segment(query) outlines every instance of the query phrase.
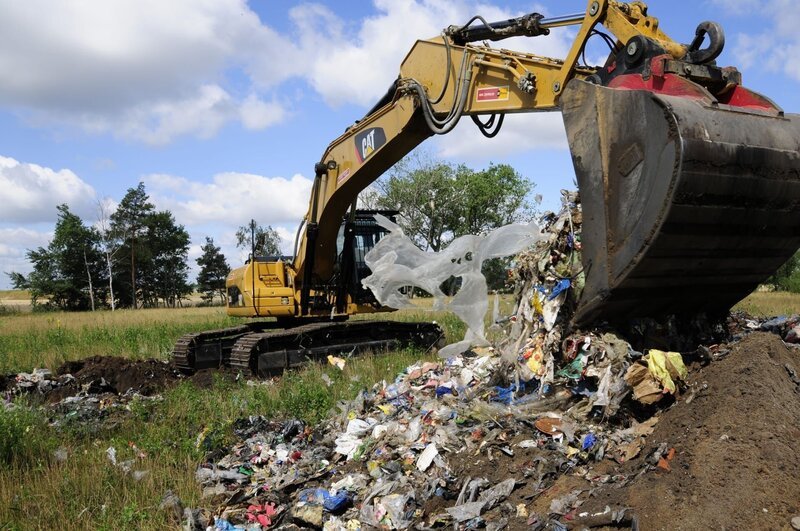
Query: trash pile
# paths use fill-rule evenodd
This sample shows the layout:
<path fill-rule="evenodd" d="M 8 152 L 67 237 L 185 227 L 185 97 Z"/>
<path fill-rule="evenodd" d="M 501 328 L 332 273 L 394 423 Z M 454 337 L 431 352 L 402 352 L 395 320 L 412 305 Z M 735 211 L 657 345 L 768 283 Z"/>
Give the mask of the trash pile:
<path fill-rule="evenodd" d="M 638 455 L 657 418 L 640 423 L 621 406 L 629 394 L 648 404 L 679 391 L 676 383 L 687 376 L 680 353 L 651 351 L 645 356 L 608 329 L 564 336 L 565 325 L 583 278 L 580 268 L 580 205 L 576 193 L 565 193 L 561 214 L 545 217 L 546 236 L 535 239 L 535 247 L 518 257 L 515 276 L 518 286 L 517 304 L 512 316 L 495 325 L 506 333 L 496 347 L 479 347 L 446 357 L 441 361 L 412 364 L 392 382 L 381 382 L 340 407 L 339 413 L 326 423 L 311 427 L 295 419 L 281 424 L 257 416 L 237 422 L 236 431 L 241 440 L 223 456 L 214 456 L 196 471 L 205 501 L 218 509 L 207 513 L 216 529 L 265 529 L 287 524 L 326 530 L 434 528 L 454 526 L 458 529 L 563 526 L 561 518 L 572 514 L 581 501 L 574 491 L 554 499 L 545 512 L 530 512 L 528 503 L 548 490 L 562 474 L 579 474 L 595 485 L 628 482 L 629 476 L 593 472 L 593 464 L 608 458 L 622 464 Z M 626 519 L 624 510 L 609 517 L 609 523 Z M 383 261 L 396 267 L 395 257 Z"/>
<path fill-rule="evenodd" d="M 575 415 L 568 408 L 582 398 L 570 392 L 555 392 L 540 398 L 537 393 L 525 394 L 515 381 L 515 369 L 490 349 L 479 349 L 438 362 L 421 362 L 409 367 L 392 382 L 382 382 L 361 393 L 354 401 L 342 404 L 336 417 L 316 427 L 294 419 L 280 424 L 258 416 L 238 421 L 233 427 L 241 440 L 225 454 L 199 467 L 196 473 L 206 503 L 219 508 L 213 513 L 215 529 L 265 529 L 291 522 L 299 526 L 330 530 L 371 528 L 406 529 L 415 526 L 502 529 L 511 524 L 542 525 L 572 511 L 578 499 L 571 494 L 553 501 L 548 514 L 528 513 L 527 502 L 546 491 L 561 474 L 577 471 L 597 484 L 626 482 L 628 477 L 593 473 L 590 465 L 608 456 L 621 462 L 636 456 L 653 424 L 631 421 L 628 427 L 612 426 L 601 419 Z"/>
<path fill-rule="evenodd" d="M 588 513 L 578 508 L 597 490 L 609 485 L 620 489 L 650 472 L 668 472 L 677 452 L 664 441 L 642 453 L 661 416 L 658 412 L 680 401 L 688 405 L 699 390 L 686 388 L 687 368 L 680 352 L 644 348 L 640 353 L 610 328 L 566 334 L 566 325 L 583 286 L 580 253 L 581 210 L 577 193 L 564 192 L 562 212 L 544 216 L 544 236 L 533 240 L 534 247 L 517 256 L 513 278 L 517 286 L 517 303 L 510 317 L 497 320 L 492 328 L 503 338 L 493 346 L 475 346 L 483 336 L 481 328 L 440 362 L 419 362 L 405 369 L 394 381 L 377 383 L 350 402 L 341 404 L 331 419 L 314 427 L 295 419 L 280 423 L 260 416 L 241 419 L 233 425 L 240 442 L 223 452 L 212 452 L 196 472 L 206 509 L 185 509 L 185 527 L 201 529 L 289 529 L 306 528 L 332 530 L 435 528 L 476 529 L 565 529 L 586 521 L 594 525 L 635 526 L 635 518 L 627 508 L 596 508 Z M 740 316 L 730 320 L 728 331 L 738 338 L 765 327 L 787 338 L 798 336 L 800 319 L 759 322 Z M 400 254 L 387 253 L 372 264 L 373 271 L 384 269 L 398 286 L 420 277 L 409 264 L 398 264 Z M 730 350 L 725 344 L 715 344 L 685 353 L 701 363 L 723 358 Z M 658 329 L 660 333 L 677 334 L 675 323 L 638 323 L 639 330 Z M 397 297 L 395 285 L 374 280 L 380 298 Z M 563 478 L 581 478 L 583 488 L 561 488 Z M 486 240 L 474 240 L 467 246 L 479 255 Z M 529 228 L 513 236 L 514 244 L 528 238 Z M 451 258 L 436 261 L 471 270 Z M 464 352 L 463 343 L 474 346 Z"/>
<path fill-rule="evenodd" d="M 595 491 L 578 512 L 596 513 L 607 507 L 632 507 L 640 529 L 791 529 L 800 518 L 800 439 L 797 428 L 800 424 L 800 347 L 780 340 L 786 335 L 752 331 L 739 341 L 725 344 L 717 351 L 723 355 L 708 364 L 692 366 L 680 399 L 658 414 L 658 422 L 638 458 L 615 467 L 614 473 L 635 474 L 642 459 L 650 459 L 661 448 L 667 448 L 660 458 L 666 460 L 651 473 L 642 474 L 621 488 L 613 486 Z"/>
<path fill-rule="evenodd" d="M 132 391 L 145 395 L 155 394 L 187 377 L 178 371 L 167 362 L 155 359 L 133 360 L 117 356 L 92 356 L 83 359 L 66 362 L 54 371 L 44 368 L 35 369 L 30 373 L 21 373 L 0 378 L 0 391 L 7 396 L 29 394 L 44 396 L 51 403 L 67 396 L 82 394 L 98 394 L 106 392 L 121 394 Z"/>
<path fill-rule="evenodd" d="M 731 315 L 729 329 L 731 334 L 735 339 L 754 331 L 762 331 L 771 333 L 780 336 L 785 343 L 791 345 L 800 345 L 800 315 L 788 316 L 780 316 L 761 321 L 741 313 Z"/>
<path fill-rule="evenodd" d="M 87 429 L 108 427 L 130 411 L 133 402 L 159 402 L 164 399 L 159 393 L 162 389 L 179 381 L 183 377 L 171 369 L 168 364 L 155 360 L 134 361 L 112 356 L 97 356 L 78 361 L 68 362 L 54 372 L 44 368 L 38 368 L 29 373 L 21 373 L 4 377 L 1 389 L 4 408 L 16 408 L 14 399 L 19 396 L 26 396 L 43 405 L 52 427 L 62 427 L 68 424 L 77 423 Z"/>

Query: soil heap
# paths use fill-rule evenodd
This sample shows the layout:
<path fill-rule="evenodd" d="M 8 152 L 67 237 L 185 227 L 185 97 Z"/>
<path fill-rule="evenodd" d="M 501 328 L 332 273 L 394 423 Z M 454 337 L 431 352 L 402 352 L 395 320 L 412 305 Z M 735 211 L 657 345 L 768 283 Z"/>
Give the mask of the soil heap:
<path fill-rule="evenodd" d="M 663 444 L 675 449 L 674 457 L 669 463 L 670 472 L 659 469 L 642 475 L 621 489 L 604 488 L 580 510 L 594 513 L 606 507 L 632 507 L 643 530 L 748 529 L 788 529 L 791 518 L 800 515 L 800 382 L 800 349 L 787 347 L 777 335 L 760 332 L 752 334 L 734 346 L 724 358 L 689 374 L 689 391 L 674 406 L 663 413 L 641 457 L 620 467 L 620 473 L 629 474 L 643 467 L 647 457 Z"/>

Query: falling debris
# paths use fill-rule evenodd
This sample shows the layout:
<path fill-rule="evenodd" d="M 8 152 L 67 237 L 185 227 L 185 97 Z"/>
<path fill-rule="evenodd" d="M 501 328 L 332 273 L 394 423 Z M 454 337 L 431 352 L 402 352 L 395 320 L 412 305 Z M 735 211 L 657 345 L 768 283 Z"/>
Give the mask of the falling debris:
<path fill-rule="evenodd" d="M 344 370 L 346 364 L 346 360 L 342 358 L 328 354 L 327 358 L 328 364 L 335 367 L 340 370 Z"/>
<path fill-rule="evenodd" d="M 418 288 L 434 296 L 433 309 L 454 312 L 468 327 L 463 340 L 441 349 L 440 354 L 445 357 L 461 353 L 473 346 L 485 346 L 489 344 L 484 335 L 484 318 L 488 309 L 487 286 L 485 278 L 481 272 L 483 262 L 491 258 L 511 256 L 532 245 L 541 238 L 539 228 L 535 225 L 510 224 L 496 229 L 484 236 L 470 235 L 457 238 L 440 252 L 426 252 L 421 250 L 405 235 L 400 227 L 381 215 L 376 215 L 377 223 L 390 231 L 364 258 L 372 273 L 362 281 L 363 285 L 371 290 L 381 304 L 398 309 L 413 306 L 407 295 L 408 287 Z M 449 302 L 440 286 L 451 277 L 460 278 L 461 285 L 454 297 Z"/>

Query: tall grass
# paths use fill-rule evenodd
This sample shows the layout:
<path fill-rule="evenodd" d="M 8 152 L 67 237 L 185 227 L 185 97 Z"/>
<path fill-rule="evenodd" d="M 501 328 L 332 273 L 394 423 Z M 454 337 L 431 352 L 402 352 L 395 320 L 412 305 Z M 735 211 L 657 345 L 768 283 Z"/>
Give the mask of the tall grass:
<path fill-rule="evenodd" d="M 60 312 L 37 314 L 0 315 L 0 372 L 28 371 L 35 367 L 47 367 L 53 369 L 66 361 L 97 355 L 111 355 L 124 356 L 136 359 L 151 358 L 166 359 L 176 339 L 185 333 L 231 326 L 241 321 L 226 316 L 223 308 L 189 308 L 183 309 L 122 310 L 74 313 Z"/>
<path fill-rule="evenodd" d="M 125 356 L 134 359 L 158 358 L 167 359 L 176 340 L 183 334 L 238 325 L 247 320 L 227 316 L 222 307 L 199 307 L 201 308 L 127 310 L 86 312 L 13 313 L 0 315 L 0 373 L 28 371 L 36 367 L 56 368 L 66 361 L 97 355 Z M 358 319 L 393 319 L 405 321 L 437 321 L 445 331 L 448 342 L 462 339 L 465 329 L 463 323 L 451 313 L 426 311 L 424 304 L 422 310 L 413 309 L 387 313 L 359 315 Z"/>
<path fill-rule="evenodd" d="M 21 300 L 30 300 L 30 292 L 25 290 L 0 290 L 0 300 L 6 299 Z"/>
<path fill-rule="evenodd" d="M 754 292 L 736 305 L 733 310 L 741 310 L 755 316 L 768 317 L 782 315 L 794 315 L 800 313 L 800 293 L 780 292 Z"/>
<path fill-rule="evenodd" d="M 173 490 L 189 507 L 201 505 L 200 492 L 194 480 L 194 471 L 207 451 L 220 447 L 233 441 L 232 423 L 235 419 L 258 414 L 274 418 L 300 418 L 314 424 L 324 418 L 339 400 L 352 398 L 361 390 L 382 379 L 392 380 L 399 371 L 426 354 L 407 350 L 390 354 L 362 356 L 348 360 L 343 371 L 327 365 L 310 365 L 276 380 L 253 386 L 241 381 L 217 378 L 210 389 L 200 389 L 188 381 L 165 393 L 163 402 L 133 402 L 130 413 L 121 423 L 110 425 L 88 439 L 79 426 L 58 431 L 47 428 L 41 416 L 21 408 L 11 412 L 0 409 L 0 435 L 13 434 L 15 447 L 6 460 L 0 460 L 0 521 L 12 529 L 159 529 L 175 527 L 168 513 L 157 508 L 166 490 Z M 109 446 L 116 447 L 119 461 L 135 459 L 134 469 L 149 471 L 140 482 L 111 465 L 105 453 Z M 65 462 L 58 462 L 52 454 L 56 447 L 65 447 L 68 456 Z M 144 458 L 137 457 L 130 443 L 146 454 Z"/>

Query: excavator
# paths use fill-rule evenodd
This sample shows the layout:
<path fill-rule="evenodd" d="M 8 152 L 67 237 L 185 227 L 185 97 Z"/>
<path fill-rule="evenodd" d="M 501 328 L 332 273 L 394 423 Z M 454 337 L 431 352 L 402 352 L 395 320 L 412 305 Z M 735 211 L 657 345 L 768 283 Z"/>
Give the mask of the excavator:
<path fill-rule="evenodd" d="M 724 46 L 724 32 L 716 22 L 701 22 L 688 45 L 668 37 L 642 1 L 589 0 L 584 13 L 554 17 L 534 13 L 493 23 L 477 15 L 463 25 L 446 27 L 440 36 L 415 42 L 401 64 L 399 76 L 372 109 L 330 144 L 316 165 L 309 209 L 297 233 L 293 257 L 252 257 L 245 266 L 231 272 L 227 280 L 228 315 L 271 318 L 228 329 L 191 334 L 178 340 L 172 356 L 177 367 L 189 370 L 225 365 L 262 375 L 294 366 L 310 358 L 359 349 L 435 343 L 442 337 L 436 324 L 348 320 L 348 316 L 385 310 L 359 282 L 370 272 L 362 259 L 386 231 L 375 221 L 375 211 L 357 210 L 357 195 L 426 138 L 449 133 L 467 115 L 485 137 L 497 136 L 506 113 L 560 111 L 563 117 L 583 209 L 582 262 L 586 282 L 570 325 L 585 326 L 597 319 L 616 321 L 637 317 L 694 313 L 721 314 L 763 282 L 800 247 L 800 116 L 786 113 L 768 98 L 744 87 L 739 70 L 715 64 Z M 577 26 L 577 33 L 566 57 L 558 59 L 493 47 L 488 42 L 514 37 L 545 38 L 554 27 Z M 582 58 L 590 38 L 602 39 L 611 51 L 600 67 L 585 65 Z"/>

